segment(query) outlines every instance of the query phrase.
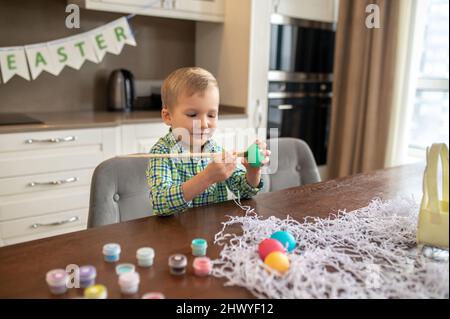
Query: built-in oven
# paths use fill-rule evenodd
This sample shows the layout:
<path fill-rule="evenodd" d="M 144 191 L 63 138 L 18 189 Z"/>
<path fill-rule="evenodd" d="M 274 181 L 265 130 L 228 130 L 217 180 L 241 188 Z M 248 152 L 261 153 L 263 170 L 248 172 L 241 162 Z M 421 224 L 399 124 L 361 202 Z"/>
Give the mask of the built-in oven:
<path fill-rule="evenodd" d="M 317 165 L 326 165 L 331 112 L 332 86 L 331 82 L 300 83 L 298 82 L 269 82 L 269 89 L 270 87 L 268 106 L 268 128 L 277 128 L 277 137 L 294 137 L 304 140 L 310 147 L 314 155 Z"/>
<path fill-rule="evenodd" d="M 270 57 L 270 70 L 292 73 L 303 73 L 329 74 L 333 72 L 333 62 L 335 38 L 335 24 L 331 23 L 291 18 L 275 14 L 271 16 L 271 34 Z"/>
<path fill-rule="evenodd" d="M 269 85 L 268 100 L 268 128 L 276 128 L 277 137 L 294 137 L 304 140 L 310 147 L 318 165 L 326 164 L 331 113 L 335 25 L 330 23 L 289 18 L 274 14 L 271 19 L 272 25 L 270 63 L 270 68 L 268 76 Z M 268 130 L 269 134 L 268 138 L 273 138 L 273 130 Z"/>

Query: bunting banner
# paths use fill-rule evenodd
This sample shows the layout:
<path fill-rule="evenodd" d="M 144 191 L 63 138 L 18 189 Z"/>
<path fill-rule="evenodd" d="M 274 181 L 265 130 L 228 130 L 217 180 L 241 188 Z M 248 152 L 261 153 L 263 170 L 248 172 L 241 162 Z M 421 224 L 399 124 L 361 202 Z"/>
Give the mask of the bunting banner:
<path fill-rule="evenodd" d="M 17 75 L 27 80 L 34 80 L 44 71 L 56 76 L 60 74 L 66 65 L 74 69 L 79 70 L 86 60 L 96 63 L 100 63 L 107 52 L 116 55 L 120 54 L 125 44 L 136 46 L 136 42 L 126 17 L 123 17 L 90 31 L 77 35 L 44 43 L 40 43 L 22 46 L 8 47 L 0 48 L 0 61 L 1 79 L 0 83 L 6 83 L 13 77 Z"/>

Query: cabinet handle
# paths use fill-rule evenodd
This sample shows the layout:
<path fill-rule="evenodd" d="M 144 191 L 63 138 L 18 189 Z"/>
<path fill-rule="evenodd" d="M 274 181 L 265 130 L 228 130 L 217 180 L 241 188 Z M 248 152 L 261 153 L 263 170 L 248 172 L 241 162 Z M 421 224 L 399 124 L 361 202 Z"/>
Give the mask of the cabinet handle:
<path fill-rule="evenodd" d="M 280 110 L 289 110 L 293 109 L 293 105 L 288 104 L 284 104 L 282 105 L 278 105 L 277 109 L 278 108 Z"/>
<path fill-rule="evenodd" d="M 280 0 L 273 0 L 273 13 L 278 13 L 278 9 L 280 2 Z"/>
<path fill-rule="evenodd" d="M 34 181 L 29 183 L 28 186 L 32 187 L 36 186 L 49 185 L 60 185 L 70 183 L 74 183 L 78 181 L 80 179 L 77 177 L 74 177 L 70 178 L 62 180 L 57 180 L 46 182 L 34 182 Z"/>
<path fill-rule="evenodd" d="M 69 223 L 71 223 L 75 222 L 79 220 L 79 216 L 75 216 L 68 219 L 60 221 L 49 223 L 43 224 L 39 223 L 35 223 L 31 225 L 31 228 L 35 229 L 40 227 L 53 226 L 57 226 Z"/>
<path fill-rule="evenodd" d="M 27 144 L 40 143 L 53 143 L 70 142 L 78 140 L 76 136 L 66 136 L 68 137 L 59 138 L 41 139 L 29 139 L 25 140 L 26 145 Z"/>

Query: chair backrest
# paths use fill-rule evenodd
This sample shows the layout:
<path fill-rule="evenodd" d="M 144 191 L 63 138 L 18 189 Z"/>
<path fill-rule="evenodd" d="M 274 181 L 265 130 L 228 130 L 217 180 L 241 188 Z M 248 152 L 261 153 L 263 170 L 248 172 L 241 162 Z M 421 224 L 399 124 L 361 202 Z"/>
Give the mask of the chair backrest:
<path fill-rule="evenodd" d="M 144 158 L 123 158 L 116 157 L 107 160 L 101 163 L 95 170 L 93 174 L 91 186 L 88 227 L 95 227 L 150 216 L 152 215 L 151 202 L 149 195 L 149 190 L 146 177 L 146 171 L 148 163 L 148 159 Z"/>
<path fill-rule="evenodd" d="M 320 181 L 320 177 L 316 163 L 310 147 L 302 140 L 294 138 L 278 138 L 269 140 L 269 144 L 273 148 L 274 145 L 278 145 L 278 166 L 275 173 L 268 175 L 263 175 L 265 185 L 264 189 L 267 192 L 318 182 Z"/>
<path fill-rule="evenodd" d="M 89 210 L 88 227 L 94 227 L 121 222 L 138 218 L 151 216 L 152 212 L 150 196 L 146 176 L 146 171 L 148 164 L 148 158 L 123 158 L 115 157 L 102 162 L 95 170 L 92 178 Z M 265 185 L 264 192 L 273 191 L 321 181 L 312 152 L 309 147 L 304 141 L 293 138 L 279 138 L 268 141 L 273 145 L 278 142 L 278 168 L 274 174 L 263 175 Z"/>

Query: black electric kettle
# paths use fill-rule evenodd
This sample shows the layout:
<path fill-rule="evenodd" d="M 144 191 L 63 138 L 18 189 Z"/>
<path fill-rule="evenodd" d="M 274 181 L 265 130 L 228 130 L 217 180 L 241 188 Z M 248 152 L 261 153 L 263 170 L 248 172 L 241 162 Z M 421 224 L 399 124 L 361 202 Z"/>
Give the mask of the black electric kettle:
<path fill-rule="evenodd" d="M 135 91 L 134 78 L 133 74 L 129 71 L 124 69 L 118 69 L 111 72 L 108 81 L 108 111 L 117 111 L 128 112 L 132 110 L 133 108 L 135 97 Z"/>

